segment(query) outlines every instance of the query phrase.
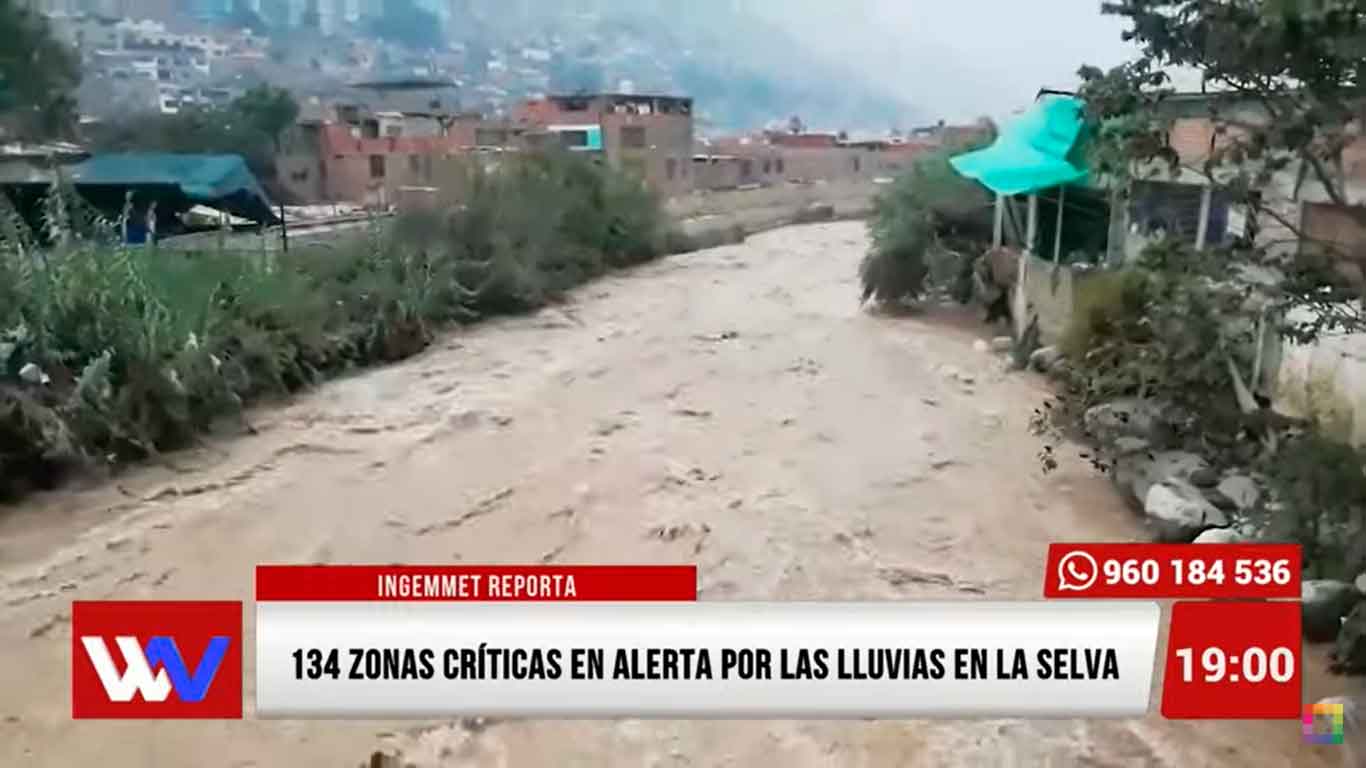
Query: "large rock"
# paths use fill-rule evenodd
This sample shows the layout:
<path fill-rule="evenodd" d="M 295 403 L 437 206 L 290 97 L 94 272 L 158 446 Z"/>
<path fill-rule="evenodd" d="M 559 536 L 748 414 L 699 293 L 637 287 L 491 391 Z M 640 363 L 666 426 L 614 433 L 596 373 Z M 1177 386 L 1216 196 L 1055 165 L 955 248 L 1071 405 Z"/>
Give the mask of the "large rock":
<path fill-rule="evenodd" d="M 1195 539 L 1193 543 L 1198 544 L 1234 544 L 1243 542 L 1245 540 L 1243 536 L 1239 531 L 1229 528 L 1211 528 L 1198 535 Z"/>
<path fill-rule="evenodd" d="M 1199 535 L 1209 528 L 1220 528 L 1228 525 L 1228 521 L 1223 512 L 1208 502 L 1200 490 L 1183 480 L 1172 477 L 1151 485 L 1145 498 L 1144 512 L 1157 540 L 1163 542 L 1190 543 Z"/>
<path fill-rule="evenodd" d="M 1341 674 L 1366 674 L 1366 604 L 1358 603 L 1341 624 L 1337 634 L 1334 649 L 1331 655 L 1332 671 Z"/>
<path fill-rule="evenodd" d="M 1307 580 L 1302 583 L 1302 629 L 1305 639 L 1311 642 L 1330 642 L 1337 638 L 1343 626 L 1342 620 L 1361 601 L 1361 595 L 1352 585 L 1333 580 Z M 1366 623 L 1361 627 L 1366 630 Z"/>
<path fill-rule="evenodd" d="M 1152 486 L 1165 480 L 1172 479 L 1188 483 L 1198 474 L 1208 470 L 1208 464 L 1203 458 L 1195 454 L 1179 451 L 1167 451 L 1155 452 L 1138 450 L 1121 454 L 1115 460 L 1112 478 L 1119 489 L 1132 506 L 1141 511 L 1145 509 L 1147 497 Z M 1135 438 L 1118 438 L 1115 446 L 1131 444 Z"/>
<path fill-rule="evenodd" d="M 1262 497 L 1262 491 L 1260 485 L 1251 476 L 1239 474 L 1230 474 L 1220 480 L 1214 490 L 1212 501 L 1218 506 L 1225 509 L 1245 512 L 1256 507 Z"/>
<path fill-rule="evenodd" d="M 834 206 L 827 203 L 813 202 L 803 208 L 794 215 L 793 219 L 796 224 L 826 222 L 834 219 L 836 214 Z"/>
<path fill-rule="evenodd" d="M 1142 438 L 1155 445 L 1166 445 L 1172 437 L 1172 414 L 1168 407 L 1155 401 L 1135 398 L 1124 398 L 1092 407 L 1085 412 L 1083 419 L 1086 431 L 1103 445 L 1110 445 L 1117 439 L 1125 436 Z"/>
<path fill-rule="evenodd" d="M 1041 373 L 1047 373 L 1052 371 L 1054 367 L 1062 358 L 1062 352 L 1053 346 L 1045 346 L 1033 351 L 1030 355 L 1029 360 L 1029 364 L 1032 369 Z"/>
<path fill-rule="evenodd" d="M 1014 338 L 1007 336 L 994 337 L 990 343 L 991 351 L 997 354 L 1005 354 L 1011 352 L 1015 343 Z"/>

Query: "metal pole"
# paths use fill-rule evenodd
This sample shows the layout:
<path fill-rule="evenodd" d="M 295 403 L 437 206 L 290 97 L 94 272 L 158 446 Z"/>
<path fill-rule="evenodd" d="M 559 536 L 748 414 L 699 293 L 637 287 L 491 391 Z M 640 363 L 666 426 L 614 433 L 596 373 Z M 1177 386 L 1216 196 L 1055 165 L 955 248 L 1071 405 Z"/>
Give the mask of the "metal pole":
<path fill-rule="evenodd" d="M 1201 200 L 1201 205 L 1195 246 L 1197 251 L 1204 249 L 1207 241 L 1209 221 L 1211 209 L 1212 197 L 1212 187 L 1207 185 L 1203 189 Z"/>
<path fill-rule="evenodd" d="M 994 221 L 993 248 L 999 248 L 1003 245 L 1004 229 L 1005 207 L 1005 199 L 1003 195 L 997 194 L 995 198 L 995 212 Z"/>
<path fill-rule="evenodd" d="M 1055 265 L 1060 263 L 1060 259 L 1062 236 L 1063 208 L 1065 199 L 1065 187 L 1058 187 L 1057 210 L 1055 228 L 1055 245 L 1053 259 Z"/>
<path fill-rule="evenodd" d="M 1037 237 L 1038 225 L 1038 198 L 1037 194 L 1030 194 L 1029 199 L 1026 240 L 1025 249 L 1027 253 L 1033 254 Z"/>
<path fill-rule="evenodd" d="M 288 251 L 288 241 L 287 220 L 285 214 L 285 208 L 282 203 L 279 206 L 279 214 L 281 219 L 282 235 L 282 250 L 287 253 Z"/>

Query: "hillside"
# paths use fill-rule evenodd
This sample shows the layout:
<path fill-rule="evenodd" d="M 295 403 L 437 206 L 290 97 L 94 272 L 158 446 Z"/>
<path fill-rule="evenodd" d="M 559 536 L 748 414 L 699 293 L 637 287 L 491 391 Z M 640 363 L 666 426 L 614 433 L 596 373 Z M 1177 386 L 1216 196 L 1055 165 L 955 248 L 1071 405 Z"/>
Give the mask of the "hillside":
<path fill-rule="evenodd" d="M 904 128 L 926 116 L 865 78 L 854 77 L 843 64 L 810 56 L 783 30 L 733 0 L 699 0 L 686 4 L 649 0 L 572 0 L 552 4 L 513 0 L 466 0 L 439 5 L 439 14 L 409 0 L 386 3 L 384 16 L 322 33 L 306 29 L 274 30 L 273 60 L 246 74 L 246 79 L 267 79 L 316 93 L 359 74 L 429 74 L 449 77 L 460 82 L 464 107 L 495 112 L 522 98 L 545 92 L 628 89 L 689 95 L 696 98 L 699 132 L 724 132 L 751 129 L 798 115 L 811 127 L 846 130 Z M 350 46 L 336 45 L 339 39 L 379 42 L 375 58 L 360 72 Z M 241 83 L 240 71 L 230 76 Z"/>

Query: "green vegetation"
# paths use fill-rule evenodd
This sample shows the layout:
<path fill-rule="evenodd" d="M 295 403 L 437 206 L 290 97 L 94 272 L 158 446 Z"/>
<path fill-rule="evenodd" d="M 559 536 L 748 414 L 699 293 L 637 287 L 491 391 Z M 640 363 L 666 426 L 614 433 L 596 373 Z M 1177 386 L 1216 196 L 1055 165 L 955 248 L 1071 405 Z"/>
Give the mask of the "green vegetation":
<path fill-rule="evenodd" d="M 1268 537 L 1303 543 L 1308 573 L 1351 580 L 1366 566 L 1366 454 L 1333 440 L 1317 425 L 1293 422 L 1274 413 L 1257 393 L 1263 328 L 1288 340 L 1312 343 L 1325 331 L 1366 331 L 1362 296 L 1317 263 L 1287 264 L 1258 243 L 1242 240 L 1201 250 L 1170 240 L 1155 243 L 1122 272 L 1088 277 L 1075 318 L 1061 342 L 1067 358 L 1059 394 L 1036 413 L 1035 428 L 1056 440 L 1078 425 L 1087 407 L 1122 397 L 1145 397 L 1179 415 L 1174 446 L 1201 456 L 1218 470 L 1236 469 L 1264 479 L 1268 491 L 1258 509 L 1246 512 Z M 1360 32 L 1366 28 L 1366 4 L 1356 0 L 1326 3 L 1205 2 L 1201 0 L 1127 0 L 1105 3 L 1105 11 L 1128 19 L 1140 56 L 1108 72 L 1086 66 L 1080 71 L 1091 139 L 1088 157 L 1099 176 L 1121 190 L 1180 161 L 1167 138 L 1172 121 L 1163 104 L 1172 94 L 1167 69 L 1187 67 L 1202 71 L 1209 94 L 1207 115 L 1220 139 L 1198 171 L 1216 192 L 1247 212 L 1254 233 L 1262 221 L 1284 225 L 1302 243 L 1335 252 L 1335 244 L 1313 241 L 1262 191 L 1274 177 L 1288 172 L 1299 184 L 1316 184 L 1331 201 L 1343 203 L 1342 155 L 1360 107 Z M 1056 465 L 1051 444 L 1040 453 L 1046 469 Z M 1292 314 L 1311 317 L 1309 322 L 1289 323 Z M 1229 98 L 1241 99 L 1240 109 L 1230 109 Z"/>
<path fill-rule="evenodd" d="M 186 153 L 240 154 L 256 176 L 270 187 L 276 178 L 275 155 L 283 132 L 293 124 L 299 113 L 299 105 L 288 90 L 261 85 L 246 92 L 223 108 L 183 109 L 176 114 L 139 113 L 99 126 L 90 138 L 92 147 L 97 152 L 125 152 L 136 151 Z"/>
<path fill-rule="evenodd" d="M 253 399 L 295 391 L 352 367 L 404 358 L 422 350 L 440 325 L 540 307 L 588 278 L 656 257 L 665 243 L 659 203 L 638 185 L 578 157 L 557 154 L 518 158 L 494 173 L 471 167 L 466 205 L 449 212 L 412 214 L 336 248 L 293 247 L 287 253 L 175 252 L 118 245 L 113 225 L 82 212 L 74 195 L 57 188 L 49 196 L 47 223 L 61 245 L 41 251 L 13 214 L 0 227 L 0 495 L 12 495 L 54 482 L 65 468 L 116 463 L 184 446 Z"/>
<path fill-rule="evenodd" d="M 940 150 L 917 158 L 912 167 L 876 198 L 870 226 L 873 244 L 860 266 L 864 302 L 871 300 L 890 306 L 919 297 L 927 287 L 927 278 L 934 277 L 937 284 L 947 285 L 963 300 L 963 285 L 970 286 L 970 257 L 991 241 L 992 225 L 992 203 L 986 188 L 957 174 L 949 164 L 950 150 Z"/>
<path fill-rule="evenodd" d="M 80 81 L 80 61 L 76 52 L 54 38 L 44 17 L 19 0 L 0 0 L 0 139 L 7 135 L 32 140 L 72 137 L 76 126 L 76 105 L 73 93 Z"/>

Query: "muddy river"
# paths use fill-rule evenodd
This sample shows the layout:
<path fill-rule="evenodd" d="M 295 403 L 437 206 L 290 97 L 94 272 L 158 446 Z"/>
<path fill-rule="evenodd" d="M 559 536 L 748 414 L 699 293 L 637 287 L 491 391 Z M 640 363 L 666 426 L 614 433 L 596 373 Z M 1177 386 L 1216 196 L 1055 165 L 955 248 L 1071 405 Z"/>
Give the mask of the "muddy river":
<path fill-rule="evenodd" d="M 1155 716 L 1135 721 L 847 722 L 545 722 L 321 723 L 254 721 L 208 723 L 71 721 L 69 699 L 71 599 L 242 599 L 251 596 L 256 563 L 622 563 L 697 563 L 701 600 L 1000 599 L 1039 597 L 1046 544 L 1056 540 L 1135 540 L 1143 532 L 1116 494 L 1077 460 L 1044 478 L 1026 424 L 1046 385 L 1033 375 L 1006 373 L 998 357 L 973 351 L 981 330 L 970 315 L 940 310 L 909 318 L 878 317 L 859 309 L 855 268 L 868 243 L 863 224 L 850 222 L 783 229 L 732 246 L 676 257 L 588 285 L 563 306 L 446 335 L 415 360 L 338 381 L 250 417 L 259 435 L 224 439 L 98 485 L 34 498 L 0 516 L 0 633 L 0 766 L 101 766 L 341 767 L 358 765 L 375 749 L 399 750 L 417 766 L 1341 766 L 1341 752 L 1302 748 L 1298 723 L 1169 723 Z M 464 515 L 483 500 L 488 514 Z M 247 651 L 248 702 L 254 671 Z"/>

